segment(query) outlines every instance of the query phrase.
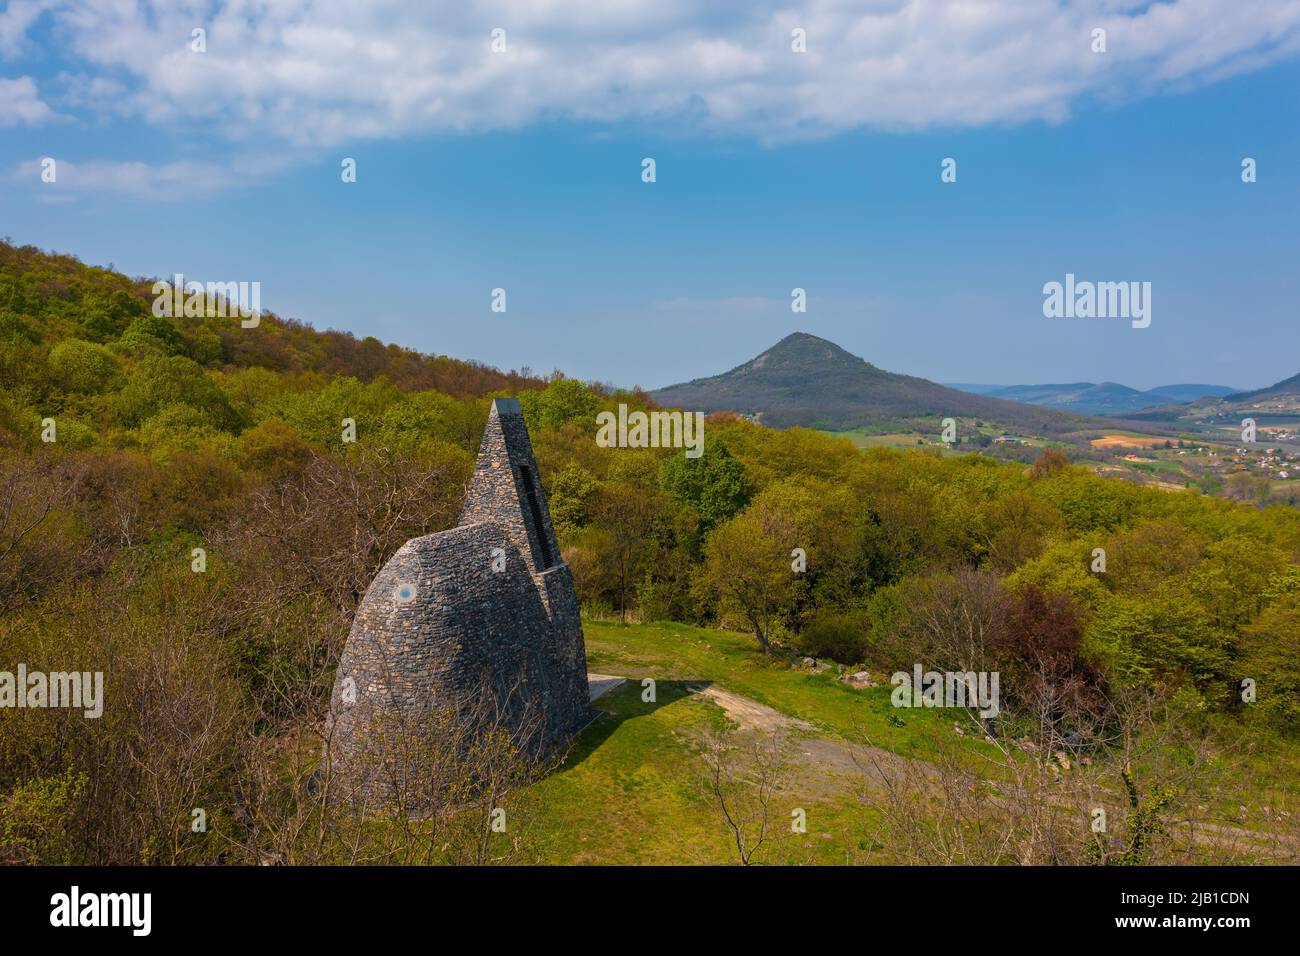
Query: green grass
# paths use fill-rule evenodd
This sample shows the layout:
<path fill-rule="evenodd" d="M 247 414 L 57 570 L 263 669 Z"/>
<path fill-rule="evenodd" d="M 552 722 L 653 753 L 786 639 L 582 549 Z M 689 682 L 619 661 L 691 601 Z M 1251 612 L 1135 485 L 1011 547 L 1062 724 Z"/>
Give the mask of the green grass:
<path fill-rule="evenodd" d="M 1163 458 L 1157 458 L 1150 463 L 1153 471 L 1165 472 L 1184 477 L 1184 471 L 1179 460 Z"/>
<path fill-rule="evenodd" d="M 641 680 L 648 677 L 660 681 L 708 681 L 816 726 L 824 735 L 873 744 L 906 755 L 924 757 L 929 753 L 926 741 L 936 727 L 952 720 L 936 710 L 901 711 L 891 706 L 888 674 L 872 674 L 883 686 L 864 691 L 852 689 L 837 679 L 834 671 L 813 673 L 791 668 L 786 659 L 762 655 L 753 636 L 674 623 L 656 623 L 633 625 L 588 621 L 584 623 L 589 670 Z M 891 723 L 889 717 L 902 718 L 902 728 Z"/>
<path fill-rule="evenodd" d="M 929 435 L 913 432 L 875 433 L 860 429 L 846 431 L 827 431 L 823 433 L 831 436 L 847 438 L 860 448 L 882 447 L 905 448 L 918 448 L 918 441 L 927 446 L 938 437 L 938 432 Z"/>
<path fill-rule="evenodd" d="M 626 677 L 629 683 L 596 702 L 602 715 L 580 735 L 564 764 L 519 797 L 516 833 L 537 862 L 559 864 L 710 864 L 738 862 L 732 837 L 705 786 L 704 735 L 728 727 L 729 719 L 716 704 L 690 689 L 705 682 L 813 724 L 809 736 L 867 743 L 918 759 L 933 758 L 936 741 L 957 741 L 951 730 L 953 715 L 942 710 L 897 710 L 891 706 L 888 675 L 873 674 L 884 686 L 860 692 L 840 683 L 833 672 L 809 673 L 782 659 L 765 657 L 749 635 L 669 623 L 632 624 L 584 621 L 589 671 Z M 833 771 L 802 764 L 773 801 L 768 842 L 756 859 L 765 863 L 870 863 L 884 860 L 874 840 L 878 822 L 875 810 L 859 804 L 851 781 Z M 1260 739 L 1260 747 L 1231 748 L 1233 760 L 1222 752 L 1211 772 L 1232 778 L 1244 772 L 1254 779 L 1258 804 L 1295 812 L 1298 752 L 1276 740 Z M 1262 828 L 1286 824 L 1252 804 L 1239 818 L 1225 804 L 1222 819 Z M 959 751 L 987 771 L 997 768 L 977 757 L 989 745 L 971 736 L 959 739 Z M 797 806 L 807 813 L 807 834 L 791 833 L 789 812 Z M 643 678 L 655 680 L 656 700 L 643 700 Z M 1223 729 L 1222 744 L 1234 736 Z"/>
<path fill-rule="evenodd" d="M 723 730 L 728 722 L 720 707 L 688 693 L 680 683 L 660 682 L 655 704 L 643 703 L 640 683 L 631 683 L 600 699 L 597 706 L 605 712 L 582 736 L 562 768 L 531 788 L 525 801 L 528 839 L 539 862 L 558 864 L 714 864 L 738 862 L 731 835 L 704 785 L 708 771 L 701 755 L 705 730 Z M 869 843 L 874 816 L 855 802 L 851 795 L 801 792 L 804 782 L 796 778 L 772 803 L 769 838 L 755 860 L 767 863 L 839 863 L 860 861 Z M 807 813 L 807 834 L 791 833 L 789 812 L 797 806 Z"/>
<path fill-rule="evenodd" d="M 830 674 L 809 674 L 765 657 L 748 636 L 669 623 L 625 625 L 588 621 L 584 622 L 589 671 L 627 677 L 629 683 L 596 702 L 603 715 L 581 735 L 563 767 L 531 788 L 524 799 L 527 840 L 539 862 L 632 864 L 729 863 L 738 860 L 731 835 L 705 788 L 706 768 L 702 755 L 705 731 L 726 729 L 729 719 L 716 704 L 691 692 L 688 686 L 707 682 L 813 724 L 816 735 L 870 743 L 923 758 L 927 739 L 946 720 L 936 711 L 902 711 L 902 727 L 891 724 L 890 686 L 855 692 Z M 866 863 L 875 858 L 873 811 L 859 805 L 846 781 L 796 773 L 774 802 L 771 832 L 759 859 L 768 863 Z M 789 812 L 797 806 L 807 813 L 807 834 L 791 833 Z M 643 701 L 642 678 L 655 680 L 656 701 Z"/>
<path fill-rule="evenodd" d="M 726 837 L 704 795 L 698 741 L 706 728 L 726 724 L 719 709 L 687 699 L 681 689 L 665 687 L 656 705 L 642 705 L 639 687 L 627 686 L 600 699 L 599 707 L 608 713 L 585 731 L 562 769 L 532 788 L 529 798 L 540 811 L 536 814 L 543 861 L 561 863 L 657 864 L 725 861 L 727 849 Z"/>

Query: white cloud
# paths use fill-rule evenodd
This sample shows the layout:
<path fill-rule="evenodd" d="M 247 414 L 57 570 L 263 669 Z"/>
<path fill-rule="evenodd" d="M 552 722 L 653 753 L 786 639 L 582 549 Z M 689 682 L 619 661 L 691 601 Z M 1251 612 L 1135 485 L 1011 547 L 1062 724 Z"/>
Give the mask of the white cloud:
<path fill-rule="evenodd" d="M 0 128 L 25 124 L 32 125 L 55 118 L 53 111 L 40 98 L 34 80 L 27 75 L 13 79 L 0 78 Z"/>
<path fill-rule="evenodd" d="M 70 102 L 109 114 L 127 113 L 160 124 L 197 123 L 227 139 L 325 146 L 362 138 L 515 128 L 555 117 L 602 121 L 649 120 L 680 128 L 772 139 L 826 135 L 854 128 L 909 129 L 1064 119 L 1082 97 L 1123 98 L 1215 79 L 1300 53 L 1300 0 L 1174 0 L 1158 3 L 1117 0 L 862 0 L 720 0 L 705 4 L 673 0 L 505 0 L 473 6 L 343 0 L 219 0 L 215 3 L 81 0 L 55 8 L 56 34 L 71 45 L 64 55 L 90 74 L 70 91 Z M 0 45 L 17 43 L 14 24 L 31 23 L 20 16 L 0 21 Z M 506 28 L 508 53 L 493 54 L 488 41 L 493 27 Z M 807 54 L 791 53 L 789 32 L 796 26 L 807 30 Z M 189 50 L 191 29 L 207 29 L 207 53 Z M 1091 31 L 1107 29 L 1107 53 L 1091 52 Z"/>
<path fill-rule="evenodd" d="M 102 76 L 91 76 L 84 74 L 73 74 L 64 72 L 57 77 L 57 82 L 61 92 L 59 99 L 60 104 L 66 108 L 90 109 L 100 114 L 101 118 L 107 118 L 112 112 L 112 104 L 122 99 L 126 92 L 126 87 L 122 82 Z"/>
<path fill-rule="evenodd" d="M 24 38 L 31 27 L 45 10 L 53 6 L 53 0 L 9 0 L 4 10 L 0 12 L 0 55 L 9 58 L 17 57 L 22 51 Z"/>
<path fill-rule="evenodd" d="M 51 201 L 65 201 L 77 195 L 107 193 L 154 200 L 190 200 L 204 198 L 241 185 L 247 185 L 259 178 L 281 170 L 289 161 L 269 161 L 263 158 L 235 158 L 227 165 L 210 162 L 180 161 L 157 164 L 141 162 L 76 162 L 55 157 L 55 182 L 46 182 L 42 179 L 43 161 L 46 156 L 21 163 L 12 173 L 13 180 L 29 183 L 40 190 L 39 196 Z"/>

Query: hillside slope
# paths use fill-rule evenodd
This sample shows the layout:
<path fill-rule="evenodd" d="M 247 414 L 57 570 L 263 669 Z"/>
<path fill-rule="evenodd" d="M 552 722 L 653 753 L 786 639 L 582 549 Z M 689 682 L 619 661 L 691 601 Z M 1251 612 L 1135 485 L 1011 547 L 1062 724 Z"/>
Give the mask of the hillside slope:
<path fill-rule="evenodd" d="M 1225 397 L 1224 401 L 1228 403 L 1255 401 L 1263 399 L 1289 399 L 1300 395 L 1300 373 L 1265 388 L 1231 394 Z"/>

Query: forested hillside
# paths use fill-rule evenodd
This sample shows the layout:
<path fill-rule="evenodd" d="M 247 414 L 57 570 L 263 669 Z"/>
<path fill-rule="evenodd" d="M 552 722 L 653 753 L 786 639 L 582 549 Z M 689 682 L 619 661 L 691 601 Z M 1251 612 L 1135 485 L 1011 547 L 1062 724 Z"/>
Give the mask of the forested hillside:
<path fill-rule="evenodd" d="M 673 449 L 598 448 L 594 414 L 622 402 L 645 409 L 645 395 L 605 392 L 558 376 L 547 382 L 267 317 L 253 330 L 232 319 L 156 319 L 149 312 L 149 284 L 28 248 L 0 245 L 0 656 L 35 669 L 105 671 L 111 707 L 99 722 L 54 709 L 0 721 L 0 860 L 54 862 L 250 862 L 290 843 L 303 861 L 331 859 L 323 825 L 304 826 L 312 796 L 284 767 L 313 759 L 336 664 L 356 605 L 380 565 L 408 538 L 454 524 L 492 394 L 520 394 L 557 531 L 587 614 L 723 626 L 752 636 L 755 659 L 798 653 L 886 671 L 927 664 L 1002 669 L 1007 722 L 1035 706 L 1049 685 L 1085 702 L 1140 687 L 1185 701 L 1211 727 L 1232 725 L 1268 747 L 1293 748 L 1300 702 L 1300 512 L 1142 488 L 1093 476 L 1050 451 L 1032 467 L 922 451 L 858 450 L 849 442 L 799 428 L 778 431 L 726 416 L 709 417 L 701 459 Z M 197 805 L 215 822 L 206 837 L 179 839 Z M 795 548 L 806 551 L 806 572 L 791 572 Z M 1257 687 L 1257 700 L 1242 702 L 1243 679 Z"/>
<path fill-rule="evenodd" d="M 150 358 L 179 356 L 207 370 L 230 372 L 254 367 L 287 374 L 284 385 L 304 380 L 301 375 L 351 376 L 364 383 L 383 376 L 404 392 L 432 388 L 456 398 L 481 396 L 493 390 L 535 387 L 542 383 L 528 374 L 504 373 L 481 364 L 419 353 L 370 338 L 358 340 L 348 332 L 317 331 L 306 325 L 267 313 L 255 330 L 241 328 L 239 322 L 215 318 L 192 318 L 173 323 L 155 319 L 151 312 L 153 279 L 132 280 L 111 270 L 82 264 L 76 259 L 0 242 L 0 340 L 5 343 L 4 385 L 9 402 L 40 403 L 89 393 L 88 385 L 98 381 L 100 392 L 109 391 L 122 364 L 132 369 Z M 67 346 L 46 370 L 36 359 L 42 345 L 49 349 L 70 338 L 83 344 Z M 105 347 L 118 361 L 112 364 L 95 345 Z"/>

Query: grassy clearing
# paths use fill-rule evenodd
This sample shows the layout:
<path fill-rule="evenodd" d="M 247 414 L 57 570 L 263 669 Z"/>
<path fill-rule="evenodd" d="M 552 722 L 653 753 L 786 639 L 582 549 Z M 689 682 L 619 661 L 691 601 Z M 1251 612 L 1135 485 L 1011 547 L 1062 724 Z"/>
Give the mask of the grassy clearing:
<path fill-rule="evenodd" d="M 824 433 L 836 437 L 847 438 L 860 448 L 884 447 L 901 448 L 914 448 L 920 445 L 929 445 L 937 438 L 937 434 L 924 435 L 917 432 L 877 434 L 858 429 L 847 431 L 828 431 Z"/>
<path fill-rule="evenodd" d="M 926 741 L 936 728 L 953 720 L 938 710 L 901 711 L 891 706 L 887 674 L 872 675 L 885 686 L 857 691 L 840 682 L 833 672 L 811 673 L 791 668 L 786 661 L 761 655 L 753 636 L 732 632 L 697 628 L 675 623 L 627 624 L 584 622 L 590 671 L 615 674 L 639 681 L 646 677 L 661 681 L 708 681 L 814 725 L 823 734 L 857 742 L 868 742 L 901 754 L 923 758 L 930 754 Z"/>
<path fill-rule="evenodd" d="M 728 721 L 719 707 L 688 693 L 680 683 L 660 683 L 655 704 L 642 703 L 640 686 L 630 684 L 601 699 L 598 706 L 607 713 L 584 733 L 563 767 L 531 789 L 526 800 L 529 838 L 539 862 L 561 864 L 714 864 L 738 861 L 730 834 L 704 786 L 707 770 L 701 755 L 704 731 L 723 729 Z M 798 779 L 774 799 L 768 842 L 759 858 L 768 863 L 858 863 L 868 846 L 872 816 L 848 795 L 809 794 Z M 796 806 L 807 811 L 808 833 L 790 833 L 788 812 Z"/>
<path fill-rule="evenodd" d="M 705 732 L 726 728 L 729 719 L 718 705 L 692 692 L 690 685 L 712 684 L 813 724 L 815 735 L 873 744 L 924 758 L 928 739 L 946 720 L 938 711 L 905 711 L 898 726 L 888 720 L 900 713 L 889 705 L 889 686 L 863 691 L 850 690 L 831 674 L 808 674 L 764 657 L 745 635 L 668 623 L 626 625 L 584 622 L 590 671 L 628 677 L 628 683 L 596 703 L 604 714 L 582 734 L 564 766 L 528 791 L 523 810 L 530 846 L 539 862 L 632 864 L 725 863 L 737 861 L 731 835 L 705 789 L 706 766 L 702 756 Z M 803 767 L 773 802 L 773 824 L 762 860 L 769 863 L 872 863 L 879 848 L 872 845 L 875 815 L 856 801 L 849 781 Z M 807 834 L 790 833 L 789 812 L 797 807 L 807 812 Z M 655 680 L 656 701 L 643 702 L 642 678 Z"/>
<path fill-rule="evenodd" d="M 734 863 L 738 859 L 731 835 L 706 789 L 705 733 L 726 728 L 730 721 L 722 709 L 694 688 L 707 683 L 813 725 L 807 736 L 874 745 L 917 760 L 933 758 L 937 740 L 953 741 L 953 714 L 940 710 L 899 711 L 891 706 L 887 675 L 874 675 L 887 686 L 864 691 L 850 690 L 831 673 L 809 673 L 763 656 L 747 635 L 670 623 L 632 624 L 586 621 L 584 625 L 590 671 L 627 677 L 628 683 L 596 703 L 603 715 L 581 735 L 564 765 L 523 795 L 517 818 L 531 857 L 541 863 L 676 864 Z M 873 840 L 879 822 L 874 810 L 859 803 L 853 782 L 840 771 L 802 763 L 774 800 L 768 841 L 758 859 L 766 863 L 869 863 L 884 860 Z M 1227 779 L 1251 778 L 1249 807 L 1234 799 L 1215 807 L 1219 820 L 1268 832 L 1294 833 L 1300 755 L 1280 741 L 1240 749 L 1227 743 L 1237 735 L 1228 726 L 1207 728 L 1221 743 L 1208 774 Z M 997 767 L 978 759 L 988 744 L 968 736 L 959 745 L 985 771 Z M 807 834 L 790 833 L 789 812 L 796 807 L 807 812 Z M 643 702 L 643 678 L 655 680 L 656 701 Z"/>

